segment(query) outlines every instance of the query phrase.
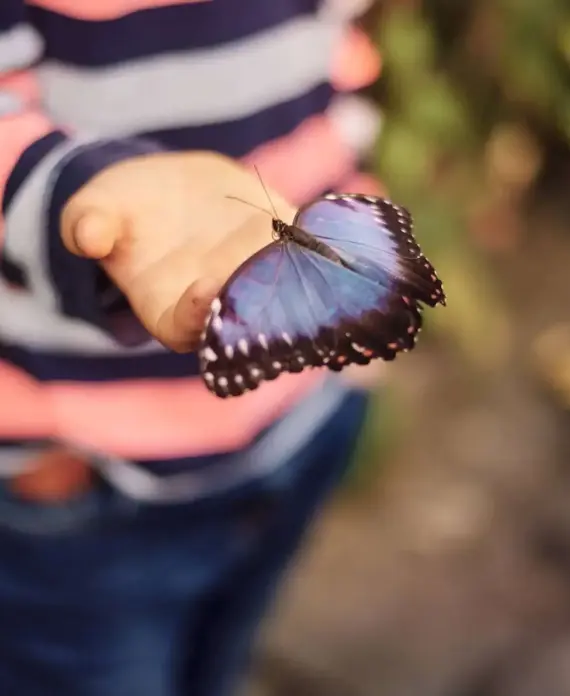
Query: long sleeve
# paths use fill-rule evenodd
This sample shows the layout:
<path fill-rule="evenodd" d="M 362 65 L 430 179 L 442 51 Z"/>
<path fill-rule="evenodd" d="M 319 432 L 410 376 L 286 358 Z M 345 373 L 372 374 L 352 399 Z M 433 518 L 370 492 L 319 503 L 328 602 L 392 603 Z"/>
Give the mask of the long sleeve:
<path fill-rule="evenodd" d="M 86 321 L 111 331 L 101 300 L 99 267 L 93 262 L 73 256 L 64 247 L 60 238 L 59 222 L 62 208 L 73 193 L 102 169 L 121 160 L 159 150 L 159 146 L 152 141 L 136 138 L 116 140 L 95 138 L 69 131 L 64 124 L 54 123 L 42 109 L 41 89 L 33 67 L 42 59 L 43 38 L 26 19 L 26 6 L 23 0 L 0 0 L 0 191 L 4 231 L 4 242 L 1 258 L 0 274 L 11 283 L 18 285 L 34 295 L 34 300 L 47 309 Z"/>

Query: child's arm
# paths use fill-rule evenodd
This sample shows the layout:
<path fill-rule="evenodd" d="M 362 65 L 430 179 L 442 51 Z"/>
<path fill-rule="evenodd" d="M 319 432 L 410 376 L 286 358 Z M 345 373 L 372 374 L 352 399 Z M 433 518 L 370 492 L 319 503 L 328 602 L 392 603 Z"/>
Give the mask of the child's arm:
<path fill-rule="evenodd" d="M 267 207 L 259 181 L 231 161 L 212 154 L 164 153 L 156 143 L 136 138 L 107 141 L 69 132 L 65 124 L 54 123 L 41 109 L 41 95 L 32 67 L 42 52 L 42 38 L 27 24 L 24 0 L 0 0 L 0 189 L 5 231 L 1 273 L 24 285 L 45 308 L 109 329 L 98 289 L 99 266 L 91 259 L 97 259 L 124 294 L 149 333 L 177 351 L 193 348 L 210 298 L 237 263 L 271 239 L 267 217 L 252 215 L 251 208 L 223 198 L 230 193 Z M 285 217 L 290 212 L 282 200 L 280 211 Z M 215 278 L 192 284 L 207 275 Z"/>

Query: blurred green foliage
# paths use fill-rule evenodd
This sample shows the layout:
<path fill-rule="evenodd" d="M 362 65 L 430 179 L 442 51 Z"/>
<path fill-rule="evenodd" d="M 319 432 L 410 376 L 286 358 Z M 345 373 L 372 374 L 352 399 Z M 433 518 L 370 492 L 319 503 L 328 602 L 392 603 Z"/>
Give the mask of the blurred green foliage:
<path fill-rule="evenodd" d="M 515 253 L 526 233 L 525 204 L 548 167 L 552 149 L 568 154 L 570 142 L 570 0 L 386 0 L 377 3 L 366 20 L 383 57 L 383 74 L 371 93 L 383 111 L 383 126 L 374 157 L 374 167 L 395 201 L 407 207 L 414 216 L 417 237 L 442 278 L 448 299 L 448 307 L 424 313 L 429 335 L 443 335 L 472 375 L 491 376 L 512 358 L 511 315 L 504 302 L 499 279 L 494 274 L 494 257 Z M 371 414 L 352 474 L 353 483 L 366 484 L 392 445 L 403 435 L 400 425 L 411 417 L 402 412 L 396 383 L 381 394 Z M 539 347 L 547 356 L 556 356 L 545 370 L 551 380 L 568 385 L 567 401 L 570 405 L 570 325 L 549 332 Z"/>
<path fill-rule="evenodd" d="M 566 0 L 392 0 L 382 3 L 373 16 L 373 30 L 383 56 L 384 72 L 374 94 L 384 111 L 384 123 L 375 158 L 375 166 L 393 198 L 413 211 L 418 237 L 438 269 L 448 296 L 448 308 L 426 314 L 429 325 L 451 338 L 474 369 L 497 369 L 508 359 L 510 351 L 509 317 L 490 269 L 488 255 L 509 253 L 521 238 L 521 205 L 544 168 L 546 148 L 553 138 L 563 146 L 570 141 L 570 2 Z"/>

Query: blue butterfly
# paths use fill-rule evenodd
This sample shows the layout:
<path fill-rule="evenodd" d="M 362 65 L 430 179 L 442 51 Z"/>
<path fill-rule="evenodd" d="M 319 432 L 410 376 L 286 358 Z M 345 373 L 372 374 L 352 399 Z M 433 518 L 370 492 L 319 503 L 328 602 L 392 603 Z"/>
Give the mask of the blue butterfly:
<path fill-rule="evenodd" d="M 234 272 L 212 304 L 199 349 L 201 373 L 207 388 L 219 397 L 238 396 L 259 386 L 262 381 L 275 379 L 283 372 L 299 372 L 310 367 L 325 367 L 338 372 L 351 363 L 365 365 L 375 358 L 392 360 L 398 352 L 412 349 L 422 325 L 420 302 L 433 307 L 446 302 L 442 284 L 412 235 L 412 220 L 408 211 L 382 198 L 356 194 L 328 194 L 299 209 L 291 226 L 274 216 L 272 223 L 274 241 L 249 258 Z"/>

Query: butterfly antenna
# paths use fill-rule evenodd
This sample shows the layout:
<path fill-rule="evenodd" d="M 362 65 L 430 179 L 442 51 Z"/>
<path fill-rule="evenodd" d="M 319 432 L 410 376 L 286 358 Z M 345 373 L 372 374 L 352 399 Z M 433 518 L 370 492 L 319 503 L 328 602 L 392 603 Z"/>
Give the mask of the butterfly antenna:
<path fill-rule="evenodd" d="M 275 219 L 280 219 L 272 200 L 257 167 L 254 164 L 254 168 L 257 175 L 265 193 L 272 209 Z"/>
<path fill-rule="evenodd" d="M 227 199 L 236 200 L 263 212 L 267 214 L 273 218 L 273 213 L 266 209 L 256 205 L 250 202 L 235 196 L 228 195 L 224 197 Z"/>

